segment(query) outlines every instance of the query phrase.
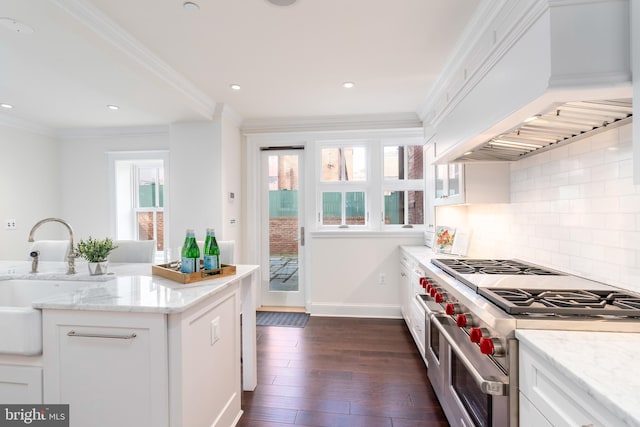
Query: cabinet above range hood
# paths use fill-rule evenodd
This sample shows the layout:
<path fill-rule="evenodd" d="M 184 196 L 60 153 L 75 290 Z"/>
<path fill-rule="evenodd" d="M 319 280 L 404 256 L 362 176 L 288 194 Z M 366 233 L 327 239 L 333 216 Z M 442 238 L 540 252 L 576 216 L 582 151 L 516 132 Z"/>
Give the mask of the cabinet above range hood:
<path fill-rule="evenodd" d="M 419 114 L 424 124 L 426 139 L 435 142 L 436 163 L 484 161 L 514 161 L 632 121 L 632 84 L 630 56 L 629 0 L 525 0 L 516 2 L 505 0 L 486 0 L 477 14 Z"/>

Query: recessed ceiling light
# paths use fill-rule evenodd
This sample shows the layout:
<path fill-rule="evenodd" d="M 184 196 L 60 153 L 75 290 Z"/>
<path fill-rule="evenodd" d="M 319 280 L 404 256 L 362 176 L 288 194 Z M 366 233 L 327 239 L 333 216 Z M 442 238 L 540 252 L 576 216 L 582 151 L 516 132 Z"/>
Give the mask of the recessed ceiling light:
<path fill-rule="evenodd" d="M 31 27 L 21 22 L 11 18 L 7 17 L 0 17 L 0 25 L 1 25 L 17 33 L 22 34 L 31 34 L 35 31 Z"/>
<path fill-rule="evenodd" d="M 231 83 L 230 88 L 233 90 L 237 91 L 241 89 L 241 86 L 238 84 L 232 84 Z"/>
<path fill-rule="evenodd" d="M 0 107 L 7 109 L 12 109 L 13 107 L 13 105 L 5 103 L 0 103 Z"/>
<path fill-rule="evenodd" d="M 183 3 L 183 8 L 188 11 L 191 12 L 195 12 L 199 11 L 200 7 L 198 4 L 193 2 L 188 1 Z"/>
<path fill-rule="evenodd" d="M 297 1 L 295 0 L 267 0 L 268 2 L 278 6 L 289 6 L 295 3 Z"/>
<path fill-rule="evenodd" d="M 343 88 L 345 88 L 349 89 L 354 87 L 355 85 L 355 83 L 351 82 L 344 82 L 342 85 Z"/>
<path fill-rule="evenodd" d="M 110 105 L 112 104 L 108 105 L 107 104 L 107 108 L 111 110 L 119 110 L 120 108 L 120 107 L 116 105 Z"/>

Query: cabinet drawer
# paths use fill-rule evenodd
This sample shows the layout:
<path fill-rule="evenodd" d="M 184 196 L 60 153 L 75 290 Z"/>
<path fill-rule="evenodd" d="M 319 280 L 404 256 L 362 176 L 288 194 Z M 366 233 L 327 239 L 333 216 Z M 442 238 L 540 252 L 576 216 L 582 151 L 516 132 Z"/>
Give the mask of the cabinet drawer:
<path fill-rule="evenodd" d="M 520 348 L 520 365 L 519 369 L 520 381 L 520 391 L 541 414 L 554 426 L 587 426 L 591 427 L 602 426 L 612 427 L 625 425 L 619 418 L 577 386 L 562 373 L 545 361 L 536 353 L 521 343 Z M 523 413 L 520 419 L 524 419 Z"/>

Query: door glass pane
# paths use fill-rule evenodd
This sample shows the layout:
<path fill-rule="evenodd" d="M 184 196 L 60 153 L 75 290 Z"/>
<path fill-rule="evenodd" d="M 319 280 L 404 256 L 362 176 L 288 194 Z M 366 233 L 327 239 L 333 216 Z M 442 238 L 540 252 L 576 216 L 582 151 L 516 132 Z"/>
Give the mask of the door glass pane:
<path fill-rule="evenodd" d="M 365 192 L 345 192 L 345 224 L 350 225 L 365 225 Z"/>
<path fill-rule="evenodd" d="M 322 225 L 342 225 L 342 192 L 322 192 Z"/>
<path fill-rule="evenodd" d="M 268 157 L 269 171 L 269 246 L 270 272 L 269 291 L 298 291 L 298 176 L 298 155 L 272 155 Z"/>

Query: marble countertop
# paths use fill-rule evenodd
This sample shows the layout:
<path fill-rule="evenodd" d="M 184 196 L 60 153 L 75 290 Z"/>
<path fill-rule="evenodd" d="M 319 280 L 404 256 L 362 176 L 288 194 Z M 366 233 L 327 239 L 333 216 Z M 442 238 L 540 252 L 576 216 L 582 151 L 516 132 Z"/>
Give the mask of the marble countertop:
<path fill-rule="evenodd" d="M 640 334 L 629 333 L 533 330 L 516 330 L 516 338 L 533 349 L 552 366 L 559 370 L 577 386 L 623 420 L 626 425 L 640 427 L 640 405 L 638 405 L 638 392 L 640 388 L 640 365 L 636 362 L 640 352 Z"/>
<path fill-rule="evenodd" d="M 238 265 L 236 274 L 189 284 L 183 284 L 151 274 L 151 264 L 109 264 L 109 274 L 98 276 L 90 276 L 86 267 L 81 261 L 76 264 L 77 275 L 66 275 L 66 263 L 50 262 L 40 262 L 39 273 L 30 273 L 31 265 L 30 261 L 0 261 L 0 280 L 20 279 L 83 282 L 76 290 L 33 301 L 33 307 L 41 309 L 62 309 L 100 311 L 167 313 L 179 313 L 208 297 L 225 289 L 235 281 L 248 276 L 260 268 L 256 265 Z"/>

